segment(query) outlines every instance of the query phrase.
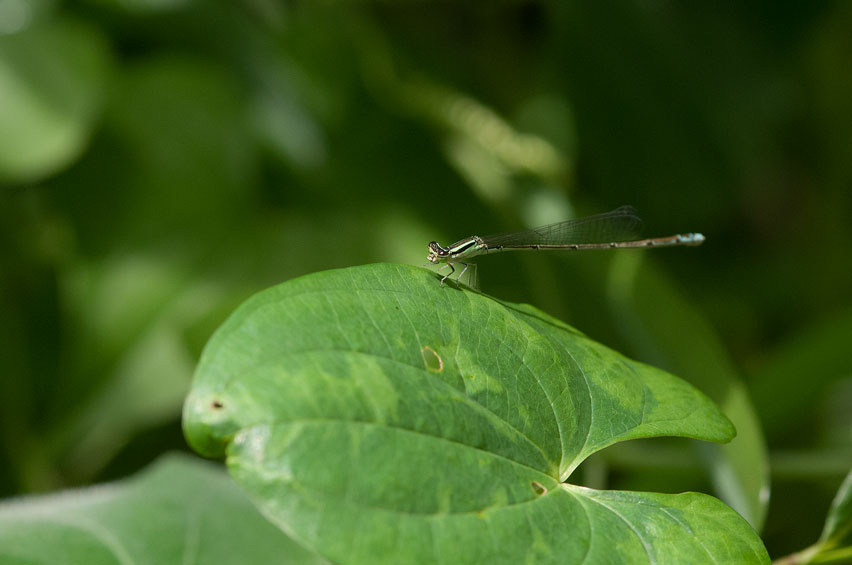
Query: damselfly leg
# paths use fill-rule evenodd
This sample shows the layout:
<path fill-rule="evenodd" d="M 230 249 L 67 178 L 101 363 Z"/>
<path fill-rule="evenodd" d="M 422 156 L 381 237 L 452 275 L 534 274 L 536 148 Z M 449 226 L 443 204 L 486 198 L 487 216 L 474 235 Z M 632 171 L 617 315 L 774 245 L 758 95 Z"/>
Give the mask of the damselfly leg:
<path fill-rule="evenodd" d="M 439 273 L 443 268 L 448 267 L 450 268 L 450 272 L 446 275 L 442 277 L 440 283 L 443 288 L 445 280 L 451 276 L 455 271 L 454 266 L 450 263 L 446 263 L 437 269 Z"/>

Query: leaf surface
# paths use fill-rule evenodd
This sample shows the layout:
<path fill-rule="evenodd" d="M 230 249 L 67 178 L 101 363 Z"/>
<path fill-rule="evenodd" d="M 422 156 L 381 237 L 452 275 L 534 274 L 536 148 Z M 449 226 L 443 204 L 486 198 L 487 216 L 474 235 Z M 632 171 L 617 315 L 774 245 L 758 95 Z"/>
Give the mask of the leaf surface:
<path fill-rule="evenodd" d="M 295 543 L 264 519 L 224 473 L 209 464 L 184 456 L 171 455 L 163 458 L 138 476 L 117 483 L 41 496 L 33 496 L 0 503 L 0 563 L 85 563 L 89 565 L 124 563 L 147 564 L 176 563 L 293 563 L 316 564 L 324 562 Z"/>
<path fill-rule="evenodd" d="M 766 562 L 765 548 L 747 523 L 720 501 L 696 492 L 678 495 L 594 491 L 565 482 L 587 456 L 616 442 L 634 438 L 675 435 L 720 442 L 732 439 L 735 429 L 708 398 L 685 382 L 662 371 L 628 359 L 530 306 L 504 303 L 482 294 L 439 285 L 434 273 L 402 265 L 379 264 L 308 275 L 261 292 L 239 308 L 208 343 L 184 409 L 184 426 L 191 445 L 208 456 L 226 452 L 232 474 L 284 531 L 333 560 L 348 563 L 403 562 L 564 562 L 618 555 L 619 559 Z"/>

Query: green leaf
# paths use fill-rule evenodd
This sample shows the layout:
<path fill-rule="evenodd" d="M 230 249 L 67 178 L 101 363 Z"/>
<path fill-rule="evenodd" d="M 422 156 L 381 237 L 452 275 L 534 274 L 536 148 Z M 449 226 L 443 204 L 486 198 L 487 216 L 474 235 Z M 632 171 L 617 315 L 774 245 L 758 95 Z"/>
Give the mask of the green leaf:
<path fill-rule="evenodd" d="M 852 470 L 843 482 L 832 504 L 821 539 L 822 542 L 827 543 L 839 544 L 842 543 L 848 546 L 852 546 Z"/>
<path fill-rule="evenodd" d="M 151 564 L 172 563 L 322 563 L 320 559 L 294 543 L 262 517 L 226 475 L 212 466 L 187 457 L 174 455 L 165 457 L 138 476 L 114 484 L 43 496 L 28 497 L 0 504 L 0 561 L 7 563 L 83 563 L 90 565 L 121 563 Z"/>
<path fill-rule="evenodd" d="M 660 370 L 627 359 L 530 306 L 505 303 L 481 294 L 439 284 L 435 274 L 409 266 L 378 264 L 309 275 L 261 292 L 241 306 L 210 340 L 200 362 L 184 412 L 185 433 L 196 450 L 209 456 L 226 452 L 232 474 L 283 530 L 332 560 L 347 563 L 406 562 L 536 562 L 613 559 L 644 562 L 769 561 L 758 536 L 741 517 L 715 498 L 695 493 L 676 495 L 596 491 L 564 482 L 587 456 L 616 442 L 634 438 L 675 435 L 714 441 L 730 441 L 735 429 L 710 400 L 692 386 Z"/>
<path fill-rule="evenodd" d="M 821 538 L 817 545 L 818 551 L 814 556 L 812 562 L 816 563 L 825 562 L 841 562 L 845 560 L 852 560 L 852 470 L 841 485 L 831 506 Z"/>

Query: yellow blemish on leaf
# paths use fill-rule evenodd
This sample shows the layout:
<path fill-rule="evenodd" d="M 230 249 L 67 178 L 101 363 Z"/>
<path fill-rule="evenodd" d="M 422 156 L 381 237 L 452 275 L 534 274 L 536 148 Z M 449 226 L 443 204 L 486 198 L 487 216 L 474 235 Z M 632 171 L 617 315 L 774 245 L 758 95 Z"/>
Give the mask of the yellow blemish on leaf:
<path fill-rule="evenodd" d="M 427 369 L 428 370 L 434 372 L 441 372 L 444 366 L 443 361 L 439 354 L 434 349 L 429 346 L 424 346 L 421 350 L 421 354 Z"/>

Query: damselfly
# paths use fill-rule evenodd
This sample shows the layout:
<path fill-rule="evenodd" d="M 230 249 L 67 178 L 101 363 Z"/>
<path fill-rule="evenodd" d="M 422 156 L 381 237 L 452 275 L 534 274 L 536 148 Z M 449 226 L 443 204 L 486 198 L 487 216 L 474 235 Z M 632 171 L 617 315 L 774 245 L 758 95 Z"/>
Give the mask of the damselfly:
<path fill-rule="evenodd" d="M 429 243 L 428 262 L 441 266 L 438 271 L 449 266 L 450 272 L 441 279 L 441 284 L 455 272 L 455 263 L 465 266 L 456 279 L 460 279 L 471 265 L 467 260 L 479 255 L 495 252 L 513 250 L 575 250 L 661 247 L 682 245 L 691 246 L 700 245 L 706 239 L 701 233 L 687 233 L 647 239 L 636 239 L 642 221 L 631 206 L 623 206 L 609 212 L 560 222 L 522 231 L 485 236 L 470 236 L 444 248 L 435 241 Z"/>

